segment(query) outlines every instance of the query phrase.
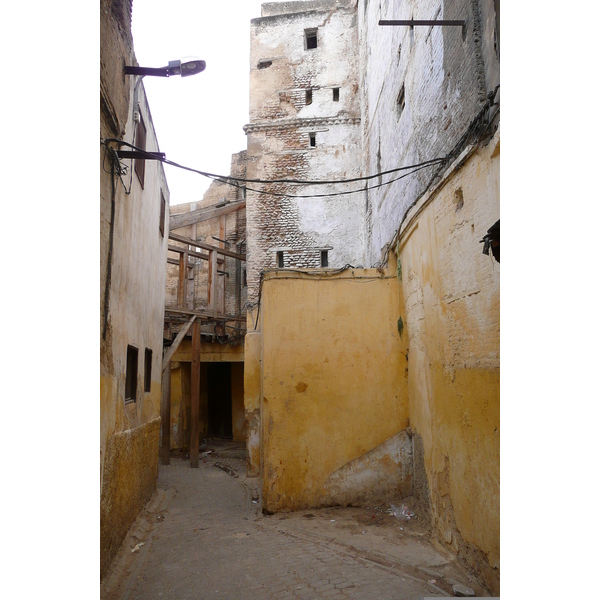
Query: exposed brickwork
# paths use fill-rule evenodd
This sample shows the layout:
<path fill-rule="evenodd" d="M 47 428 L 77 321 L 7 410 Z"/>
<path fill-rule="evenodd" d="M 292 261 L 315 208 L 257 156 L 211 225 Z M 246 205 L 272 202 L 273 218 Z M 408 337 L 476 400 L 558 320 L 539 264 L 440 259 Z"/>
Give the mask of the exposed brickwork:
<path fill-rule="evenodd" d="M 355 11 L 352 2 L 307 2 L 263 9 L 263 19 L 253 19 L 251 29 L 251 77 L 250 123 L 246 127 L 248 138 L 248 177 L 266 180 L 281 179 L 336 180 L 360 176 L 361 170 L 360 120 L 357 75 L 358 52 Z M 256 302 L 261 270 L 277 268 L 277 252 L 284 252 L 284 268 L 316 268 L 321 266 L 321 249 L 328 249 L 329 267 L 363 263 L 364 242 L 364 194 L 360 184 L 312 187 L 287 184 L 271 184 L 268 188 L 255 183 L 248 192 L 248 278 L 250 302 Z M 318 29 L 318 44 L 316 49 L 305 50 L 305 29 Z M 297 198 L 351 190 L 358 192 L 342 196 Z M 255 66 L 262 60 L 272 61 L 271 67 L 259 69 Z M 340 88 L 339 101 L 333 101 L 333 87 Z M 306 90 L 312 90 L 311 103 L 306 102 Z M 262 194 L 258 191 L 295 196 L 290 197 Z"/>

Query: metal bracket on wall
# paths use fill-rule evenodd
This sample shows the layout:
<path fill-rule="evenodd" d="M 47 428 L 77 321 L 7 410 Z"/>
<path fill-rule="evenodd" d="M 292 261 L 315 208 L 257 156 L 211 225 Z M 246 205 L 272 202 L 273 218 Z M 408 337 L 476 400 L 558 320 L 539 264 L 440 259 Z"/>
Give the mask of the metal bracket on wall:
<path fill-rule="evenodd" d="M 466 37 L 466 20 L 417 20 L 411 19 L 409 20 L 380 20 L 378 24 L 381 26 L 408 26 L 412 27 L 417 26 L 460 26 L 462 29 L 462 33 L 463 41 Z"/>
<path fill-rule="evenodd" d="M 119 158 L 126 159 L 130 159 L 132 158 L 137 159 L 156 160 L 160 160 L 162 161 L 166 159 L 166 154 L 161 152 L 132 151 L 117 150 L 117 154 Z"/>

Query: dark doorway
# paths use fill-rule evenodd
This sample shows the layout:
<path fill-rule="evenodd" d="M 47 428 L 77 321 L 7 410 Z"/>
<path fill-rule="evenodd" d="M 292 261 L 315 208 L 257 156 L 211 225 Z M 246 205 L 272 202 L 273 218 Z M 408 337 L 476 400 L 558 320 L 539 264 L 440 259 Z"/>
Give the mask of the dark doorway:
<path fill-rule="evenodd" d="M 230 439 L 233 437 L 232 432 L 232 407 L 231 384 L 231 363 L 207 363 L 208 426 L 208 437 L 214 437 Z"/>

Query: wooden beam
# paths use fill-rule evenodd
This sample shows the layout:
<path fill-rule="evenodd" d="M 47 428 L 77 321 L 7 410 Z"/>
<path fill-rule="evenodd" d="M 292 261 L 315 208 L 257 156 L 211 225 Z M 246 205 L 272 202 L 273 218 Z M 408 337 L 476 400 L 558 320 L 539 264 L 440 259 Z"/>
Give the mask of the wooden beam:
<path fill-rule="evenodd" d="M 170 431 L 171 395 L 171 365 L 169 360 L 162 374 L 162 390 L 161 413 L 161 429 L 162 433 L 161 454 L 161 464 L 166 465 L 170 465 Z"/>
<path fill-rule="evenodd" d="M 192 251 L 182 247 L 170 245 L 168 247 L 168 251 L 173 252 L 180 254 L 186 253 L 190 256 L 204 260 L 209 261 L 209 254 L 204 254 Z M 179 259 L 168 259 L 168 262 L 171 262 L 171 264 L 179 264 Z M 222 258 L 218 258 L 218 263 L 222 264 L 226 261 Z M 193 266 L 192 264 L 188 266 Z"/>
<path fill-rule="evenodd" d="M 192 334 L 192 350 L 191 373 L 191 418 L 190 459 L 190 466 L 193 468 L 199 468 L 200 424 L 199 420 L 200 414 L 200 378 L 201 356 L 201 321 L 197 320 L 193 325 Z"/>
<path fill-rule="evenodd" d="M 200 317 L 204 320 L 211 321 L 217 320 L 221 321 L 246 322 L 247 318 L 246 316 L 222 315 L 215 319 L 213 312 L 188 309 L 189 310 L 171 307 L 165 307 L 165 314 L 170 313 L 175 315 L 192 316 Z"/>
<path fill-rule="evenodd" d="M 215 250 L 220 254 L 231 257 L 236 259 L 245 261 L 247 256 L 240 254 L 236 253 L 225 249 L 219 248 L 213 245 L 207 244 L 203 242 L 195 240 L 170 232 L 169 235 L 169 239 L 182 243 L 192 245 L 199 248 L 210 251 Z"/>
<path fill-rule="evenodd" d="M 222 207 L 212 206 L 206 207 L 183 214 L 171 215 L 169 219 L 169 224 L 170 230 L 178 229 L 201 222 L 242 209 L 246 207 L 246 200 L 229 203 Z"/>
<path fill-rule="evenodd" d="M 164 371 L 171 360 L 172 357 L 175 353 L 196 318 L 196 315 L 193 315 L 190 320 L 181 330 L 174 341 L 165 354 L 163 359 L 162 366 L 162 370 Z"/>

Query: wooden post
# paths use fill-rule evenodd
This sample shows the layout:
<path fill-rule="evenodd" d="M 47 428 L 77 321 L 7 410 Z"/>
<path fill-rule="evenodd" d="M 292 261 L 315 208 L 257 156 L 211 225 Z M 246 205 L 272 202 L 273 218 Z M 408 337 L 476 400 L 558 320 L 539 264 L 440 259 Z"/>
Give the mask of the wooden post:
<path fill-rule="evenodd" d="M 225 284 L 226 276 L 221 274 L 219 281 L 219 307 L 218 312 L 221 314 L 225 314 Z M 226 224 L 227 216 L 222 214 L 219 218 L 219 238 L 222 240 L 226 240 L 227 232 L 226 228 Z M 219 242 L 219 248 L 225 249 L 227 245 L 223 242 Z M 226 271 L 226 259 L 224 269 Z"/>
<path fill-rule="evenodd" d="M 223 315 L 225 314 L 225 304 L 226 282 L 226 275 L 221 275 L 219 281 L 220 290 L 219 305 L 219 313 Z"/>
<path fill-rule="evenodd" d="M 218 276 L 217 271 L 217 253 L 214 249 L 209 252 L 208 277 L 208 311 L 214 315 L 212 316 L 217 316 L 218 303 L 217 302 L 217 280 Z"/>
<path fill-rule="evenodd" d="M 191 419 L 190 460 L 190 466 L 193 468 L 199 468 L 199 456 L 200 434 L 199 427 L 200 405 L 200 376 L 201 354 L 201 319 L 196 319 L 192 326 L 192 345 L 191 378 Z"/>
<path fill-rule="evenodd" d="M 187 270 L 188 256 L 187 252 L 185 252 L 180 254 L 179 261 L 179 277 L 178 286 L 177 303 L 180 308 L 186 308 L 187 302 Z"/>
<path fill-rule="evenodd" d="M 189 270 L 189 277 L 190 282 L 188 285 L 188 308 L 194 309 L 195 283 L 195 275 L 196 269 L 195 265 L 191 265 L 193 266 L 188 266 Z M 197 238 L 197 225 L 198 224 L 194 223 L 191 228 L 191 238 L 196 241 Z M 190 209 L 192 211 L 196 210 L 196 203 L 192 203 Z M 191 247 L 190 245 L 190 250 L 196 252 L 196 246 Z"/>
<path fill-rule="evenodd" d="M 161 448 L 161 464 L 166 465 L 170 465 L 170 423 L 171 401 L 171 363 L 169 361 L 162 374 L 162 391 L 161 414 L 162 445 Z"/>

